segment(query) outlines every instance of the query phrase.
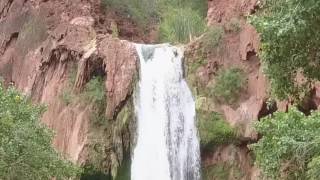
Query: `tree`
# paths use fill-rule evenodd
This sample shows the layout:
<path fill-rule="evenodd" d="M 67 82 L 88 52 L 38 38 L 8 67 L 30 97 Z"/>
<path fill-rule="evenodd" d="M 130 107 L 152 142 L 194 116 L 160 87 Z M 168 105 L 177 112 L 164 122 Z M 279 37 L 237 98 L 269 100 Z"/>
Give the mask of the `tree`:
<path fill-rule="evenodd" d="M 251 18 L 252 23 L 260 34 L 261 40 L 261 49 L 260 56 L 263 62 L 264 67 L 264 71 L 270 80 L 273 94 L 280 99 L 291 98 L 300 99 L 309 89 L 313 80 L 320 80 L 320 35 L 320 0 L 263 0 L 263 10 Z M 297 77 L 305 77 L 306 81 L 296 81 Z"/>
<path fill-rule="evenodd" d="M 287 113 L 283 112 L 277 112 L 272 116 L 266 117 L 256 124 L 256 130 L 263 136 L 256 144 L 250 145 L 255 155 L 255 162 L 261 169 L 264 175 L 272 179 L 320 179 L 320 175 L 319 171 L 320 165 L 320 135 L 319 131 L 320 125 L 320 112 L 313 112 L 310 116 L 306 116 L 295 108 L 291 108 Z"/>
<path fill-rule="evenodd" d="M 61 155 L 52 147 L 52 141 L 53 133 L 38 121 L 45 108 L 41 106 L 33 105 L 29 99 L 19 93 L 12 87 L 6 89 L 0 84 L 0 179 L 7 180 L 16 180 L 20 179 L 27 180 L 48 180 L 55 176 L 58 179 L 66 179 L 77 176 L 79 169 L 71 163 L 63 159 Z"/>

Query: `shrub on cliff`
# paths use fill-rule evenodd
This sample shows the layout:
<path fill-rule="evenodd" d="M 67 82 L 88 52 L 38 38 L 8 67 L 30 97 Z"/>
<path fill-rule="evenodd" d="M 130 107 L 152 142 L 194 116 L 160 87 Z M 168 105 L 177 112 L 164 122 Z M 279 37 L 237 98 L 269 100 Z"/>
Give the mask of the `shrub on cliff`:
<path fill-rule="evenodd" d="M 262 2 L 263 9 L 250 19 L 252 23 L 260 34 L 261 40 L 261 51 L 259 55 L 262 60 L 264 67 L 264 72 L 270 80 L 272 92 L 276 97 L 281 99 L 292 98 L 299 99 L 303 98 L 304 94 L 309 91 L 312 84 L 312 80 L 320 80 L 319 62 L 320 60 L 319 50 L 320 46 L 320 17 L 320 1 L 316 0 L 281 0 L 277 1 L 271 0 L 260 1 Z M 303 82 L 297 82 L 297 77 L 301 77 L 303 75 L 307 80 Z"/>
<path fill-rule="evenodd" d="M 244 73 L 241 69 L 235 68 L 231 68 L 229 69 L 220 71 L 217 77 L 216 77 L 214 86 L 211 91 L 211 96 L 212 96 L 219 102 L 231 104 L 237 101 L 241 92 L 244 90 L 247 84 L 246 78 Z"/>
<path fill-rule="evenodd" d="M 208 29 L 208 30 L 201 39 L 202 44 L 204 49 L 206 52 L 210 52 L 214 50 L 214 49 L 218 47 L 223 37 L 224 33 L 224 29 L 221 27 L 217 26 L 213 26 Z"/>
<path fill-rule="evenodd" d="M 43 107 L 37 106 L 32 104 L 31 101 L 16 91 L 14 88 L 10 87 L 6 90 L 0 83 L 0 179 L 9 180 L 15 179 L 34 180 L 48 180 L 55 176 L 58 179 L 66 179 L 77 176 L 79 169 L 66 160 L 64 160 L 60 154 L 56 152 L 52 145 L 53 134 L 50 130 L 40 123 L 40 117 L 44 109 Z"/>
<path fill-rule="evenodd" d="M 215 112 L 212 112 L 202 111 L 201 110 L 197 112 L 198 122 L 198 127 L 200 138 L 200 143 L 203 149 L 205 149 L 209 148 L 223 144 L 227 144 L 232 142 L 236 139 L 236 135 L 235 131 L 228 123 L 223 120 L 221 115 Z"/>
<path fill-rule="evenodd" d="M 271 116 L 265 118 L 256 124 L 256 129 L 263 137 L 255 144 L 251 146 L 256 158 L 256 163 L 261 169 L 266 177 L 273 179 L 312 179 L 310 180 L 320 179 L 320 175 L 319 171 L 320 167 L 320 163 L 319 159 L 320 155 L 320 135 L 319 131 L 320 125 L 320 112 L 313 112 L 310 116 L 306 116 L 295 108 L 291 108 L 287 113 L 283 112 L 278 112 Z"/>
<path fill-rule="evenodd" d="M 86 100 L 94 103 L 99 106 L 103 106 L 105 102 L 105 85 L 103 77 L 99 76 L 95 76 L 97 77 L 94 77 L 87 83 L 83 92 L 83 95 Z"/>

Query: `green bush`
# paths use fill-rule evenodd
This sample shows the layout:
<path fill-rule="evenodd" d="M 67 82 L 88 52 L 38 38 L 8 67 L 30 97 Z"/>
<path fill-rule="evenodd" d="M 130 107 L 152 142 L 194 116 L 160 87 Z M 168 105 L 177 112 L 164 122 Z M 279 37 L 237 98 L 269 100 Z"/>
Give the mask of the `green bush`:
<path fill-rule="evenodd" d="M 219 102 L 231 104 L 236 102 L 238 99 L 240 94 L 246 87 L 247 83 L 246 78 L 244 72 L 240 69 L 236 68 L 233 68 L 229 69 L 220 71 L 217 77 L 216 76 L 214 87 L 212 88 L 211 95 L 212 96 Z"/>
<path fill-rule="evenodd" d="M 66 179 L 77 176 L 80 172 L 79 168 L 74 166 L 69 162 L 63 159 L 61 155 L 53 148 L 52 143 L 53 133 L 43 125 L 40 124 L 40 117 L 44 110 L 44 108 L 33 104 L 30 100 L 19 93 L 14 88 L 10 87 L 6 90 L 0 83 L 0 179 L 9 180 L 17 179 L 32 180 L 46 180 L 51 179 L 54 177 L 59 180 Z"/>
<path fill-rule="evenodd" d="M 61 96 L 59 96 L 63 103 L 68 106 L 69 105 L 73 102 L 74 98 L 74 95 L 72 91 L 68 88 L 64 90 L 63 90 L 62 94 L 59 95 Z"/>
<path fill-rule="evenodd" d="M 287 113 L 283 112 L 277 112 L 273 114 L 273 116 L 266 117 L 256 124 L 255 128 L 263 137 L 255 144 L 251 146 L 256 158 L 255 162 L 261 169 L 264 175 L 270 179 L 309 179 L 314 180 L 320 178 L 319 170 L 320 166 L 319 158 L 320 154 L 320 135 L 319 131 L 320 125 L 320 112 L 313 112 L 310 116 L 306 116 L 295 108 L 290 108 Z"/>
<path fill-rule="evenodd" d="M 191 39 L 200 35 L 205 32 L 206 24 L 203 18 L 195 11 L 190 8 L 185 8 L 173 9 L 173 8 L 167 12 L 164 16 L 160 25 L 160 37 L 161 41 L 166 41 L 178 43 L 178 42 L 183 43 L 187 43 Z"/>
<path fill-rule="evenodd" d="M 85 86 L 82 92 L 78 95 L 73 91 L 73 87 L 76 81 L 77 70 L 76 66 L 72 66 L 68 74 L 67 78 L 67 82 L 66 86 L 62 92 L 59 96 L 59 97 L 65 105 L 70 105 L 73 101 L 77 100 L 81 100 L 83 102 L 93 103 L 94 106 L 93 110 L 95 112 L 91 114 L 91 119 L 94 123 L 98 124 L 105 123 L 105 118 L 106 120 L 104 113 L 106 104 L 105 101 L 106 101 L 105 88 L 104 78 L 100 76 L 92 77 L 88 83 Z"/>
<path fill-rule="evenodd" d="M 211 26 L 201 39 L 202 44 L 204 49 L 206 52 L 210 52 L 214 49 L 218 47 L 223 37 L 224 33 L 224 29 L 222 27 L 216 26 Z"/>
<path fill-rule="evenodd" d="M 83 91 L 80 95 L 84 102 L 88 102 L 93 103 L 93 113 L 92 113 L 90 118 L 95 125 L 101 125 L 106 123 L 105 108 L 106 110 L 106 94 L 105 85 L 103 77 L 99 76 L 95 77 L 93 77 L 86 85 Z"/>
<path fill-rule="evenodd" d="M 218 145 L 231 143 L 235 140 L 236 136 L 236 134 L 234 130 L 228 123 L 223 120 L 221 115 L 215 112 L 211 112 L 203 111 L 199 110 L 197 113 L 198 121 L 198 127 L 200 138 L 200 143 L 201 145 L 204 149 L 211 148 Z"/>
<path fill-rule="evenodd" d="M 82 93 L 83 97 L 87 100 L 94 103 L 99 105 L 103 105 L 105 102 L 106 101 L 105 96 L 105 88 L 104 79 L 100 76 L 96 76 L 98 77 L 93 77 L 86 85 L 84 90 Z"/>
<path fill-rule="evenodd" d="M 320 22 L 320 1 L 314 0 L 307 0 L 303 1 L 299 0 L 281 0 L 277 1 L 273 0 L 262 0 L 263 9 L 250 18 L 251 23 L 255 26 L 261 37 L 261 51 L 259 54 L 264 66 L 264 72 L 270 80 L 272 93 L 275 96 L 280 99 L 294 98 L 300 100 L 304 97 L 305 93 L 309 91 L 313 80 L 320 80 L 320 63 L 319 65 L 320 57 L 319 52 L 320 42 L 319 38 L 320 30 L 319 26 Z M 305 83 L 297 82 L 297 76 L 301 77 L 302 74 L 307 80 Z"/>
<path fill-rule="evenodd" d="M 119 169 L 119 171 L 117 177 L 116 176 L 115 180 L 130 180 L 131 178 L 131 162 L 130 158 L 126 158 L 128 159 L 124 159 L 122 166 Z"/>

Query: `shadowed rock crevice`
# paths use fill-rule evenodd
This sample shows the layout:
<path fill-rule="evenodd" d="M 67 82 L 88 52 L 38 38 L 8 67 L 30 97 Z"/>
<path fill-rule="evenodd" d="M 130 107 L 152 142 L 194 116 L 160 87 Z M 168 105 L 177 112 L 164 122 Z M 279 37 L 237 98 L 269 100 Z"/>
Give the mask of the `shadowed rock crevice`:
<path fill-rule="evenodd" d="M 319 102 L 317 98 L 317 88 L 313 88 L 311 91 L 309 96 L 306 96 L 298 106 L 298 109 L 306 115 L 310 115 L 312 111 L 313 111 L 317 110 L 319 105 L 318 102 Z"/>
<path fill-rule="evenodd" d="M 7 49 L 13 46 L 14 46 L 14 45 L 16 42 L 19 36 L 19 32 L 15 32 L 13 33 L 12 33 L 8 41 L 5 42 L 3 46 L 0 50 L 1 50 L 0 53 L 2 56 L 6 51 Z"/>
<path fill-rule="evenodd" d="M 7 14 L 8 13 L 11 6 L 14 0 L 2 0 L 2 2 L 0 4 L 0 20 L 3 18 L 5 18 Z"/>
<path fill-rule="evenodd" d="M 278 108 L 276 102 L 270 102 L 264 101 L 262 106 L 260 110 L 258 116 L 259 121 L 260 119 L 272 114 L 278 110 Z"/>

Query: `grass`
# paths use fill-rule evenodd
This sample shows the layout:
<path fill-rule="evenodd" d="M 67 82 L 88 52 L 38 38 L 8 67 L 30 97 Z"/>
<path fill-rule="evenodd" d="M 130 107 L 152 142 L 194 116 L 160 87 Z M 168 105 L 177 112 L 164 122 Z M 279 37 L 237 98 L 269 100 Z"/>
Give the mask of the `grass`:
<path fill-rule="evenodd" d="M 217 102 L 222 103 L 232 104 L 236 102 L 238 100 L 241 93 L 246 88 L 247 84 L 246 76 L 242 70 L 238 68 L 231 68 L 229 69 L 220 71 L 218 75 L 215 80 L 214 87 L 212 87 L 210 94 Z"/>
<path fill-rule="evenodd" d="M 205 19 L 207 11 L 207 1 L 205 0 L 196 1 L 192 0 L 103 0 L 101 4 L 103 8 L 107 11 L 117 11 L 123 16 L 131 18 L 137 25 L 145 29 L 146 29 L 151 25 L 160 24 L 160 30 L 159 35 L 160 37 L 160 41 L 164 42 L 183 43 L 189 42 L 190 39 L 198 36 L 204 32 L 206 27 L 206 23 Z"/>
<path fill-rule="evenodd" d="M 204 19 L 195 11 L 190 8 L 186 8 L 174 9 L 173 8 L 167 12 L 164 16 L 162 21 L 160 25 L 160 37 L 161 41 L 165 41 L 177 43 L 186 43 L 205 32 L 206 24 Z"/>

